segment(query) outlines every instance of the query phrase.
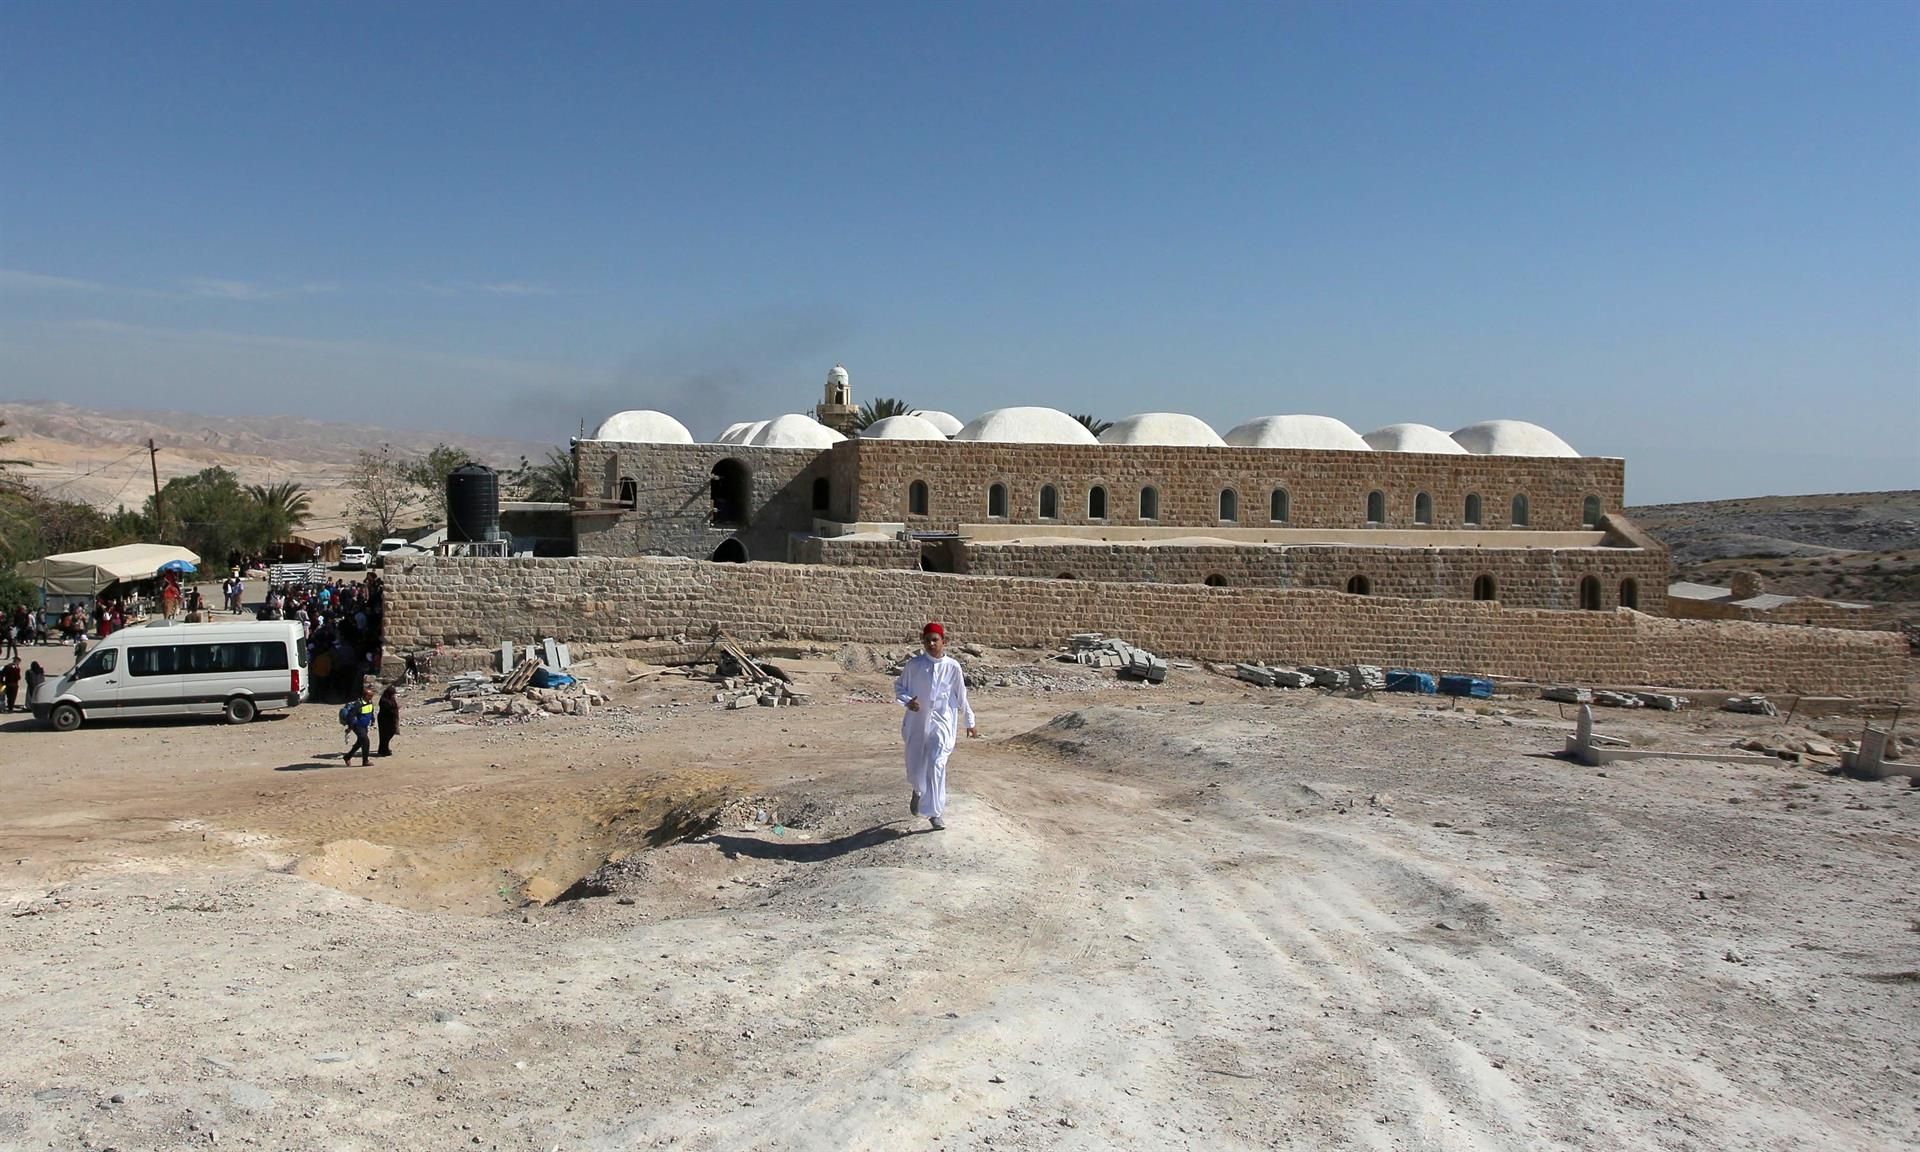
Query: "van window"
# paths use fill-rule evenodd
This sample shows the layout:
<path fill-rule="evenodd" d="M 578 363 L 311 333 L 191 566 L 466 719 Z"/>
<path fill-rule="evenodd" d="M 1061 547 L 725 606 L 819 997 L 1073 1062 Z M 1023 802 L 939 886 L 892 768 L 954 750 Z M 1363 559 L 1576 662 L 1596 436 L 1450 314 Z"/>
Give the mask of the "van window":
<path fill-rule="evenodd" d="M 117 666 L 118 650 L 110 648 L 97 651 L 90 656 L 73 672 L 74 680 L 81 680 L 113 672 Z"/>
<path fill-rule="evenodd" d="M 148 645 L 128 648 L 128 662 L 130 674 L 137 677 L 161 675 L 174 675 L 178 673 L 178 645 Z"/>
<path fill-rule="evenodd" d="M 163 645 L 129 648 L 129 669 L 134 676 L 173 675 L 201 675 L 221 673 L 283 670 L 288 667 L 286 645 L 283 641 Z"/>
<path fill-rule="evenodd" d="M 295 641 L 297 654 L 298 666 L 303 669 L 309 667 L 309 652 L 308 641 L 303 637 Z"/>

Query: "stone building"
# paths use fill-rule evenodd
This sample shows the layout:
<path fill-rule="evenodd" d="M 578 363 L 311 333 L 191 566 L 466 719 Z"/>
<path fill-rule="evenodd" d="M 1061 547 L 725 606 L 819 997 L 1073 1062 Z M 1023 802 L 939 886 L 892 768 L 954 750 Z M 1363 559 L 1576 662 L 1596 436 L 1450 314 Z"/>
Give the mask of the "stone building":
<path fill-rule="evenodd" d="M 1318 589 L 1423 599 L 1492 600 L 1524 608 L 1666 610 L 1667 550 L 1623 517 L 1624 462 L 1583 456 L 1544 427 L 1497 420 L 1447 433 L 1424 425 L 1398 424 L 1362 436 L 1332 417 L 1288 415 L 1251 419 L 1222 436 L 1190 415 L 1151 412 L 1125 418 L 1097 437 L 1070 416 L 1047 408 L 1005 408 L 962 425 L 942 412 L 892 418 L 854 435 L 847 372 L 836 366 L 816 418 L 795 414 L 732 425 L 713 443 L 696 443 L 671 417 L 649 412 L 620 413 L 573 447 L 579 479 L 572 514 L 576 552 L 588 556 L 674 556 L 725 561 L 772 561 L 1056 579 Z"/>

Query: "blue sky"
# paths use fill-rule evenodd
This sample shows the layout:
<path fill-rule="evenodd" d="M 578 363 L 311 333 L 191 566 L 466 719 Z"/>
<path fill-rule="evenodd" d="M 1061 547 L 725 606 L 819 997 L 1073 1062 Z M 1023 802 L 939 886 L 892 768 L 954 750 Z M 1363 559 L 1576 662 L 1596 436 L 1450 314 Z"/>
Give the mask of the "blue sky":
<path fill-rule="evenodd" d="M 1451 428 L 1492 416 L 1538 420 L 1588 453 L 1626 456 L 1632 501 L 1920 486 L 1920 6 L 1905 3 L 1024 5 L 106 5 L 17 1 L 0 8 L 0 399 L 314 416 L 558 442 L 620 407 L 663 407 L 706 436 L 730 421 L 807 409 L 835 361 L 850 368 L 857 400 L 887 394 L 961 415 L 1018 402 L 1100 413 L 1188 410 L 1223 428 L 1259 414 L 1325 412 L 1362 430 L 1405 419 Z"/>

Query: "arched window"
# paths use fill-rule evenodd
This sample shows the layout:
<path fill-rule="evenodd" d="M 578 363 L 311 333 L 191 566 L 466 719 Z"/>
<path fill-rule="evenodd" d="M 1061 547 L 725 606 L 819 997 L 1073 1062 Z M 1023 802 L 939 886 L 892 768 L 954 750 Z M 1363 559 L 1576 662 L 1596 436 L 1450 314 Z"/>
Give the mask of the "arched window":
<path fill-rule="evenodd" d="M 747 466 L 737 459 L 727 458 L 717 463 L 712 470 L 710 484 L 712 508 L 711 519 L 715 525 L 742 526 L 748 524 L 748 513 L 751 501 L 751 474 Z"/>
<path fill-rule="evenodd" d="M 1270 498 L 1270 521 L 1278 523 L 1283 523 L 1290 520 L 1290 495 L 1285 488 L 1277 488 L 1272 491 Z"/>
<path fill-rule="evenodd" d="M 830 483 L 827 477 L 816 477 L 812 485 L 812 509 L 817 512 L 827 512 L 830 507 Z"/>
<path fill-rule="evenodd" d="M 1619 588 L 1619 602 L 1621 607 L 1638 610 L 1638 600 L 1637 583 L 1633 578 L 1622 579 Z"/>
<path fill-rule="evenodd" d="M 1056 575 L 1055 579 L 1060 580 L 1072 580 L 1076 578 L 1072 572 L 1063 572 Z"/>
<path fill-rule="evenodd" d="M 1376 490 L 1369 493 L 1366 499 L 1366 519 L 1369 524 L 1377 524 L 1384 523 L 1386 519 L 1386 500 L 1383 492 Z"/>
<path fill-rule="evenodd" d="M 1510 524 L 1515 527 L 1523 527 L 1529 525 L 1529 505 L 1528 498 L 1523 494 L 1517 494 L 1512 498 Z"/>
<path fill-rule="evenodd" d="M 1414 507 L 1414 522 L 1418 525 L 1431 525 L 1433 521 L 1433 513 L 1432 500 L 1429 494 L 1425 492 L 1421 492 L 1416 495 Z"/>
<path fill-rule="evenodd" d="M 1043 519 L 1055 519 L 1058 515 L 1058 498 L 1057 489 L 1051 485 L 1046 485 L 1041 488 L 1039 496 L 1039 516 Z"/>
<path fill-rule="evenodd" d="M 1463 519 L 1463 524 L 1470 526 L 1479 526 L 1482 522 L 1482 498 L 1477 492 L 1465 496 Z"/>
<path fill-rule="evenodd" d="M 1371 594 L 1371 582 L 1367 576 L 1360 574 L 1354 574 L 1347 583 L 1346 590 L 1349 594 L 1365 596 Z"/>
<path fill-rule="evenodd" d="M 627 507 L 636 507 L 638 487 L 636 479 L 622 476 L 619 482 L 619 501 Z"/>
<path fill-rule="evenodd" d="M 929 514 L 930 500 L 930 493 L 928 485 L 924 481 L 916 480 L 910 484 L 909 491 L 908 510 L 910 515 L 925 516 Z"/>
<path fill-rule="evenodd" d="M 1497 601 L 1497 587 L 1494 577 L 1484 574 L 1476 577 L 1473 586 L 1473 599 L 1477 601 Z"/>
<path fill-rule="evenodd" d="M 720 544 L 712 554 L 710 559 L 717 562 L 744 563 L 749 560 L 749 555 L 745 546 L 738 538 L 730 538 Z"/>
<path fill-rule="evenodd" d="M 1088 497 L 1088 518 L 1097 520 L 1106 518 L 1107 512 L 1107 490 L 1102 486 L 1095 486 L 1090 489 Z"/>
<path fill-rule="evenodd" d="M 1225 587 L 1227 582 L 1224 576 L 1215 572 L 1205 577 L 1204 584 L 1211 587 Z"/>
<path fill-rule="evenodd" d="M 1159 514 L 1157 489 L 1151 486 L 1147 486 L 1140 489 L 1139 500 L 1139 517 L 1143 520 L 1157 520 Z"/>
<path fill-rule="evenodd" d="M 1583 502 L 1582 525 L 1588 527 L 1598 527 L 1602 512 L 1600 497 L 1596 495 L 1588 495 Z"/>
<path fill-rule="evenodd" d="M 1598 610 L 1602 607 L 1601 600 L 1601 586 L 1597 577 L 1589 575 L 1582 579 L 1579 587 L 1580 605 L 1583 610 Z"/>
<path fill-rule="evenodd" d="M 1237 492 L 1230 488 L 1221 490 L 1219 497 L 1219 520 L 1231 522 L 1238 520 L 1238 505 Z"/>
<path fill-rule="evenodd" d="M 1008 515 L 1008 493 L 1007 486 L 1002 483 L 994 483 L 989 489 L 988 510 L 989 517 L 998 517 L 1003 518 Z"/>

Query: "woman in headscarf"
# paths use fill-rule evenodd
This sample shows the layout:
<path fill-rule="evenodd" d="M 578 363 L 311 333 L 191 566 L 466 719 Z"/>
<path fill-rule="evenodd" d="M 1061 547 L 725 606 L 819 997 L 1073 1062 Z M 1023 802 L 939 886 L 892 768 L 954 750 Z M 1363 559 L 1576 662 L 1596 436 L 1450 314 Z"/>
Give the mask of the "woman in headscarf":
<path fill-rule="evenodd" d="M 400 708 L 397 697 L 397 686 L 389 685 L 384 691 L 379 701 L 377 719 L 379 745 L 376 755 L 384 757 L 392 754 L 390 750 L 390 741 L 397 732 Z"/>

